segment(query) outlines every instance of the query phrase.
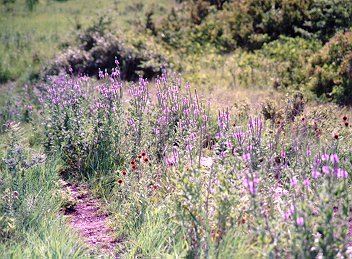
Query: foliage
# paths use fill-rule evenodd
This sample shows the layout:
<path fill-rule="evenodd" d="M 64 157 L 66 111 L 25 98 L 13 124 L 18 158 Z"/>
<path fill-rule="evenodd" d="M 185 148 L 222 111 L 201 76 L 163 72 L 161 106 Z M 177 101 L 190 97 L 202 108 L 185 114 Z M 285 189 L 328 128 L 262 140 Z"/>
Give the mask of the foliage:
<path fill-rule="evenodd" d="M 86 0 L 84 7 L 77 7 L 81 1 L 68 1 L 64 3 L 39 1 L 31 13 L 8 2 L 6 7 L 23 31 L 0 28 L 1 46 L 0 80 L 16 79 L 26 69 L 27 78 L 40 78 L 41 64 L 60 49 L 56 42 L 63 38 L 60 53 L 43 72 L 47 80 L 17 92 L 11 83 L 1 89 L 0 110 L 0 253 L 6 257 L 92 258 L 59 215 L 60 208 L 72 209 L 76 202 L 59 190 L 61 176 L 84 182 L 103 200 L 112 219 L 110 226 L 120 240 L 117 251 L 121 257 L 250 258 L 270 257 L 317 258 L 349 257 L 349 225 L 352 193 L 351 110 L 330 104 L 319 105 L 308 101 L 304 88 L 307 84 L 318 94 L 347 104 L 351 98 L 351 32 L 339 32 L 321 48 L 334 32 L 350 27 L 351 4 L 347 1 L 307 0 L 255 0 L 245 1 L 181 0 L 161 23 L 158 17 L 166 9 L 148 8 L 149 2 L 99 2 Z M 54 8 L 60 15 L 79 11 L 69 26 L 58 19 L 56 34 L 40 33 L 50 19 L 41 12 Z M 114 11 L 91 22 L 82 17 L 97 7 Z M 138 32 L 116 32 L 112 30 L 124 23 L 138 25 Z M 200 87 L 209 86 L 210 100 L 191 88 L 185 79 Z M 166 60 L 184 73 L 185 78 L 160 67 Z M 251 104 L 241 103 L 235 94 L 253 97 Z M 269 92 L 270 88 L 296 90 L 293 94 Z M 264 91 L 269 100 L 264 100 L 257 92 L 252 96 L 253 89 Z M 26 28 L 26 23 L 39 29 L 30 34 Z M 66 38 L 71 25 L 77 32 Z M 43 21 L 42 29 L 30 21 Z M 225 98 L 219 98 L 217 91 L 221 91 Z M 225 109 L 225 99 L 232 107 Z M 135 17 L 126 19 L 132 12 Z"/>
<path fill-rule="evenodd" d="M 336 100 L 338 103 L 347 104 L 352 104 L 352 76 L 351 72 L 352 66 L 352 32 L 346 32 L 344 33 L 337 33 L 317 54 L 312 57 L 310 64 L 310 71 L 311 79 L 309 82 L 309 86 L 318 96 Z"/>
<path fill-rule="evenodd" d="M 4 86 L 2 90 L 4 94 L 0 100 L 0 133 L 4 133 L 6 130 L 8 122 L 15 121 L 20 122 L 31 123 L 34 117 L 35 117 L 34 112 L 35 107 L 32 104 L 32 100 L 33 96 L 32 87 L 25 86 L 22 90 L 16 93 L 16 89 L 13 89 L 14 85 L 9 83 L 8 87 Z"/>
<path fill-rule="evenodd" d="M 156 20 L 172 3 L 165 0 L 161 1 L 151 0 L 146 1 L 141 10 L 130 10 L 128 7 L 140 2 L 139 0 L 124 0 L 120 1 L 110 0 L 99 2 L 94 0 L 80 1 L 62 1 L 42 0 L 37 3 L 33 11 L 29 11 L 26 7 L 26 0 L 17 0 L 14 4 L 11 0 L 6 4 L 0 3 L 0 81 L 18 81 L 22 84 L 39 80 L 42 70 L 48 66 L 56 55 L 72 44 L 76 45 L 75 41 L 78 30 L 83 30 L 90 27 L 99 20 L 99 17 L 109 17 L 111 22 L 110 33 L 116 36 L 116 33 L 123 32 L 119 34 L 119 38 L 125 34 L 132 34 L 137 31 L 136 25 L 143 15 L 145 11 L 155 4 L 156 8 L 153 16 Z M 143 57 L 149 57 L 147 54 Z"/>
<path fill-rule="evenodd" d="M 45 76 L 57 74 L 61 71 L 68 72 L 72 69 L 71 73 L 78 74 L 82 74 L 90 76 L 98 76 L 99 69 L 107 69 L 110 73 L 115 64 L 115 59 L 117 59 L 124 69 L 120 72 L 123 80 L 138 80 L 139 76 L 143 76 L 147 78 L 152 78 L 161 73 L 161 68 L 166 62 L 166 58 L 160 53 L 155 52 L 150 45 L 139 39 L 135 39 L 131 42 L 126 40 L 122 37 L 113 36 L 111 33 L 107 33 L 107 29 L 110 22 L 101 17 L 98 21 L 84 31 L 78 34 L 78 43 L 79 47 L 72 47 L 67 49 L 56 58 L 52 65 L 47 68 L 44 72 Z"/>
<path fill-rule="evenodd" d="M 0 169 L 1 173 L 0 182 L 0 251 L 2 256 L 6 258 L 15 257 L 27 258 L 32 257 L 56 257 L 71 256 L 75 257 L 87 255 L 82 245 L 72 233 L 69 229 L 65 229 L 65 222 L 57 214 L 60 208 L 61 202 L 60 198 L 56 193 L 59 186 L 57 170 L 59 169 L 61 162 L 56 159 L 47 159 L 45 155 L 37 152 L 25 146 L 23 131 L 19 124 L 14 122 L 9 122 L 7 128 L 7 139 L 6 148 L 0 155 Z"/>
<path fill-rule="evenodd" d="M 326 42 L 336 31 L 343 29 L 348 29 L 352 24 L 350 17 L 352 10 L 352 5 L 350 2 L 343 0 L 334 1 L 332 5 L 330 1 L 322 0 L 307 0 L 303 1 L 297 0 L 279 0 L 221 1 L 221 5 L 215 9 L 211 3 L 212 1 L 203 0 L 201 1 L 187 1 L 181 4 L 179 10 L 174 9 L 165 19 L 159 30 L 162 39 L 174 47 L 189 47 L 195 44 L 200 44 L 203 46 L 209 43 L 215 46 L 222 51 L 229 51 L 239 47 L 250 49 L 256 49 L 261 47 L 264 43 L 278 39 L 280 35 L 293 37 L 298 36 L 313 37 Z"/>
<path fill-rule="evenodd" d="M 114 226 L 119 236 L 127 239 L 120 251 L 132 256 L 177 256 L 204 257 L 225 255 L 246 256 L 266 256 L 281 257 L 289 254 L 298 257 L 314 257 L 320 254 L 329 257 L 346 254 L 350 195 L 350 128 L 347 117 L 331 119 L 331 111 L 306 110 L 303 94 L 299 93 L 286 101 L 285 106 L 273 113 L 266 121 L 259 115 L 251 115 L 249 111 L 232 115 L 224 109 L 215 114 L 196 92 L 192 94 L 189 85 L 182 86 L 182 80 L 176 75 L 165 72 L 155 82 L 152 88 L 146 80 L 141 78 L 138 83 L 122 84 L 117 68 L 111 75 L 101 73 L 100 80 L 94 83 L 86 78 L 60 77 L 47 85 L 49 95 L 45 97 L 46 133 L 49 153 L 61 150 L 65 162 L 72 169 L 79 168 L 99 193 L 112 203 L 110 208 L 115 218 Z M 169 230 L 163 234 L 159 233 L 161 228 Z"/>
<path fill-rule="evenodd" d="M 26 0 L 26 4 L 27 8 L 31 11 L 33 11 L 36 5 L 37 3 L 38 5 L 38 0 Z"/>
<path fill-rule="evenodd" d="M 320 41 L 311 40 L 307 40 L 298 37 L 292 38 L 281 36 L 279 39 L 263 45 L 261 49 L 257 51 L 259 53 L 273 61 L 276 67 L 276 73 L 277 81 L 275 81 L 275 87 L 277 88 L 281 87 L 295 89 L 304 89 L 304 86 L 307 80 L 307 65 L 311 56 L 315 54 L 321 47 Z"/>

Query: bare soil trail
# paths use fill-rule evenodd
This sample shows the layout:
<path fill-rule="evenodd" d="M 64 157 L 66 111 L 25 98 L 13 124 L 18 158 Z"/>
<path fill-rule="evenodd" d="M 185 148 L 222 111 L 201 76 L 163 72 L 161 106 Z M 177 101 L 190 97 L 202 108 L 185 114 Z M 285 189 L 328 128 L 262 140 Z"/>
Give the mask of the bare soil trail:
<path fill-rule="evenodd" d="M 72 228 L 78 232 L 87 244 L 88 248 L 94 251 L 94 254 L 102 257 L 119 258 L 115 248 L 120 241 L 114 237 L 113 232 L 108 226 L 108 216 L 101 213 L 99 210 L 101 203 L 89 193 L 85 187 L 65 182 L 64 187 L 70 194 L 75 203 L 73 207 L 65 210 L 64 214 L 69 218 Z"/>

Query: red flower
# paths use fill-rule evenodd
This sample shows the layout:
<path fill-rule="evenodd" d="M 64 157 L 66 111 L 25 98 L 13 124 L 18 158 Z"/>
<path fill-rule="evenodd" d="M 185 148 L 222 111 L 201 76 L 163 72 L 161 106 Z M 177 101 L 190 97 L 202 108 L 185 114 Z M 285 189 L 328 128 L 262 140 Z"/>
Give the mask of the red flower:
<path fill-rule="evenodd" d="M 122 179 L 118 179 L 118 183 L 121 184 L 122 184 L 123 180 L 122 182 Z"/>
<path fill-rule="evenodd" d="M 142 155 L 140 155 L 136 156 L 140 159 L 142 158 Z"/>
<path fill-rule="evenodd" d="M 135 165 L 136 163 L 133 159 L 130 163 L 131 165 Z"/>
<path fill-rule="evenodd" d="M 135 165 L 133 165 L 132 168 L 134 170 L 136 170 L 137 166 Z"/>
<path fill-rule="evenodd" d="M 141 154 L 143 157 L 146 156 L 146 152 L 142 152 Z"/>
<path fill-rule="evenodd" d="M 348 117 L 347 116 L 343 116 L 343 120 L 346 121 L 347 121 Z"/>
<path fill-rule="evenodd" d="M 122 171 L 123 176 L 124 175 L 127 175 L 127 172 L 126 171 Z"/>
<path fill-rule="evenodd" d="M 349 123 L 347 121 L 344 123 L 347 128 L 349 125 Z"/>
<path fill-rule="evenodd" d="M 339 135 L 337 134 L 335 134 L 334 137 L 335 140 L 338 140 L 339 139 Z"/>
<path fill-rule="evenodd" d="M 144 162 L 148 162 L 149 160 L 146 156 L 144 159 Z"/>

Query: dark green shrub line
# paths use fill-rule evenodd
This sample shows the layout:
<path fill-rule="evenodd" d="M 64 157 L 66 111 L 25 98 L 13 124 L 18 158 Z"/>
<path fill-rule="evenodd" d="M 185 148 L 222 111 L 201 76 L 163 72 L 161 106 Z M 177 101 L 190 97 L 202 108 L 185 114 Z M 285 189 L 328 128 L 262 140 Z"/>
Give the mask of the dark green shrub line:
<path fill-rule="evenodd" d="M 351 28 L 352 22 L 351 18 L 352 10 L 352 2 L 344 0 L 336 0 L 332 2 L 328 0 L 286 0 L 288 1 L 276 0 L 222 1 L 215 2 L 206 0 L 200 0 L 198 1 L 184 1 L 179 9 L 175 9 L 166 17 L 164 21 L 157 30 L 158 34 L 167 43 L 176 48 L 193 48 L 193 45 L 205 46 L 209 43 L 213 45 L 220 50 L 229 51 L 239 47 L 251 50 L 260 48 L 263 44 L 277 39 L 281 36 L 285 36 L 294 37 L 298 36 L 318 39 L 324 42 L 328 41 L 337 31 Z M 213 8 L 214 4 L 221 8 Z"/>

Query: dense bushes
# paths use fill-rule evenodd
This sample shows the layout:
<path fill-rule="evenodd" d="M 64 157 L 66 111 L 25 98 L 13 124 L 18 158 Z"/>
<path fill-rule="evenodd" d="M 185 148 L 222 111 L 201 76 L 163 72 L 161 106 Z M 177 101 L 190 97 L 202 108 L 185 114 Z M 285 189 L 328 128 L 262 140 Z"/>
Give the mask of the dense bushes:
<path fill-rule="evenodd" d="M 310 87 L 318 96 L 336 100 L 337 102 L 345 104 L 352 104 L 352 32 L 347 32 L 345 33 L 338 33 L 312 58 L 310 72 L 311 78 L 309 82 Z"/>
<path fill-rule="evenodd" d="M 129 43 L 126 39 L 119 38 L 110 33 L 92 30 L 88 30 L 78 35 L 78 47 L 71 47 L 59 54 L 51 66 L 43 72 L 46 75 L 58 74 L 60 71 L 71 72 L 75 74 L 83 74 L 91 76 L 98 76 L 99 69 L 106 69 L 110 72 L 115 66 L 115 59 L 117 59 L 124 69 L 120 72 L 123 80 L 136 80 L 141 76 L 148 78 L 152 78 L 161 73 L 161 67 L 166 64 L 166 58 L 161 54 L 153 49 L 145 41 L 135 40 Z"/>
<path fill-rule="evenodd" d="M 294 38 L 280 36 L 280 38 L 267 44 L 264 44 L 262 48 L 256 52 L 270 59 L 274 63 L 273 68 L 275 67 L 276 78 L 274 88 L 280 88 L 303 89 L 307 80 L 307 65 L 311 56 L 322 47 L 318 40 L 307 40 L 298 37 Z"/>
<path fill-rule="evenodd" d="M 215 44 L 220 50 L 231 50 L 237 47 L 241 47 L 249 49 L 255 49 L 261 47 L 263 43 L 277 39 L 280 35 L 313 37 L 326 42 L 337 30 L 348 28 L 352 25 L 352 21 L 350 17 L 352 13 L 352 2 L 343 0 L 337 0 L 333 2 L 322 0 L 278 0 L 222 1 L 222 3 L 218 8 L 214 8 L 211 1 L 201 0 L 199 1 L 188 1 L 182 4 L 178 11 L 174 9 L 166 19 L 159 30 L 162 38 L 167 42 L 173 46 L 187 46 L 187 41 L 189 41 L 201 44 L 210 43 Z"/>

